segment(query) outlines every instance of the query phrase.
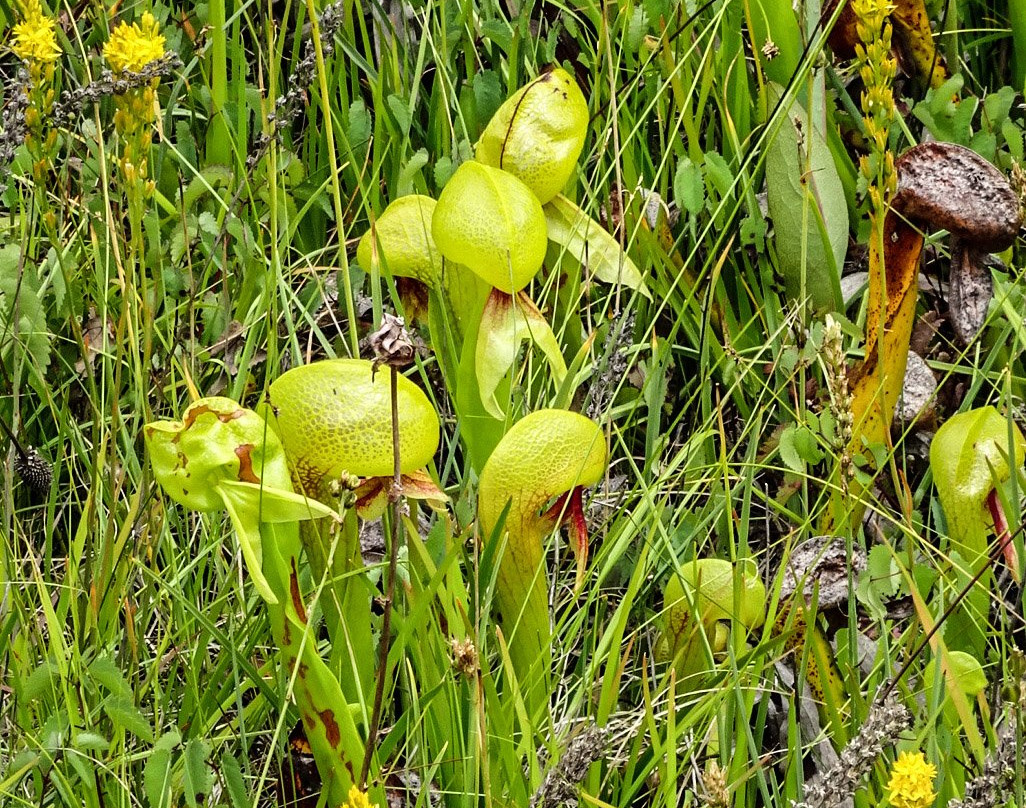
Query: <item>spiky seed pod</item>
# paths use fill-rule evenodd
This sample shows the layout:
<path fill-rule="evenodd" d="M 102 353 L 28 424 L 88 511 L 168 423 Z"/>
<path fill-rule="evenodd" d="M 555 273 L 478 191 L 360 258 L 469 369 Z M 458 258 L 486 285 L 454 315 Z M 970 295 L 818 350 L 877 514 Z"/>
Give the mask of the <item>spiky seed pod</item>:
<path fill-rule="evenodd" d="M 28 446 L 24 452 L 16 452 L 13 464 L 14 471 L 33 492 L 43 495 L 48 494 L 53 475 L 52 467 L 40 454 L 35 448 Z"/>

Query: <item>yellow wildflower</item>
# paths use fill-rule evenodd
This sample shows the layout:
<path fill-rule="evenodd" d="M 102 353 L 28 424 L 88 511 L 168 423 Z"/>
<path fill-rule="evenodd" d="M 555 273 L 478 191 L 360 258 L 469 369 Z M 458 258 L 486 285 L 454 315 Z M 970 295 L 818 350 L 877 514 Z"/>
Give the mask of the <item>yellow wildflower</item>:
<path fill-rule="evenodd" d="M 933 791 L 933 784 L 937 771 L 934 765 L 926 761 L 922 752 L 902 752 L 894 763 L 887 787 L 890 797 L 890 803 L 893 808 L 927 808 L 934 802 L 936 795 Z"/>
<path fill-rule="evenodd" d="M 23 21 L 13 26 L 11 50 L 22 60 L 29 63 L 47 63 L 56 61 L 61 56 L 61 50 L 56 40 L 54 19 L 44 15 L 38 0 L 28 0 L 21 6 Z"/>
<path fill-rule="evenodd" d="M 857 28 L 872 31 L 878 31 L 883 27 L 883 23 L 895 7 L 887 0 L 853 0 L 851 8 L 855 15 Z M 872 41 L 871 37 L 863 36 L 863 30 L 858 30 L 860 37 L 863 41 Z"/>
<path fill-rule="evenodd" d="M 158 33 L 158 23 L 150 12 L 145 12 L 139 23 L 121 22 L 113 31 L 103 50 L 104 58 L 115 72 L 131 71 L 138 72 L 147 64 L 162 57 L 165 52 L 165 38 Z"/>
<path fill-rule="evenodd" d="M 368 794 L 364 792 L 354 785 L 350 790 L 347 802 L 340 808 L 378 808 L 376 803 L 372 804 L 369 799 Z"/>

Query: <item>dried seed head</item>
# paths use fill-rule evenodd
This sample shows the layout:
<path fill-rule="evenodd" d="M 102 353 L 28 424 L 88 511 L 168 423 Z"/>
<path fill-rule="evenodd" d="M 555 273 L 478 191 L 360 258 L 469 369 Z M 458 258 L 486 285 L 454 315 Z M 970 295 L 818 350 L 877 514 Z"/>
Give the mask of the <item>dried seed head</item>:
<path fill-rule="evenodd" d="M 3 79 L 8 88 L 7 102 L 0 113 L 0 195 L 7 189 L 6 181 L 9 171 L 9 166 L 13 159 L 16 151 L 25 140 L 28 133 L 26 122 L 26 113 L 29 107 L 29 98 L 28 91 L 31 85 L 30 74 L 24 67 L 20 67 L 13 80 Z"/>
<path fill-rule="evenodd" d="M 149 62 L 138 71 L 124 70 L 116 74 L 111 69 L 104 69 L 101 73 L 100 78 L 80 88 L 64 90 L 54 107 L 53 116 L 53 126 L 59 128 L 69 127 L 75 118 L 80 114 L 87 103 L 96 103 L 108 96 L 123 95 L 134 89 L 149 87 L 160 78 L 169 76 L 176 70 L 180 69 L 184 64 L 176 52 L 167 52 L 162 56 Z"/>
<path fill-rule="evenodd" d="M 479 672 L 479 658 L 477 650 L 472 640 L 468 638 L 463 640 L 453 637 L 450 641 L 453 668 L 459 673 L 469 679 L 474 677 Z"/>
<path fill-rule="evenodd" d="M 553 808 L 578 805 L 577 797 L 579 785 L 586 775 L 591 764 L 604 756 L 610 740 L 608 730 L 592 724 L 571 738 L 563 755 L 548 771 L 541 786 L 531 799 L 531 808 Z"/>
<path fill-rule="evenodd" d="M 805 801 L 794 803 L 792 808 L 836 808 L 850 798 L 861 779 L 868 773 L 876 759 L 886 746 L 894 744 L 899 734 L 911 725 L 911 715 L 893 694 L 872 706 L 859 732 L 841 752 L 838 761 L 805 784 Z"/>
<path fill-rule="evenodd" d="M 727 808 L 730 804 L 730 798 L 725 771 L 721 768 L 717 762 L 713 761 L 702 775 L 702 787 L 701 804 L 706 808 Z"/>
<path fill-rule="evenodd" d="M 384 312 L 381 326 L 377 331 L 370 335 L 370 344 L 375 356 L 375 366 L 386 365 L 396 368 L 405 367 L 413 362 L 416 351 L 415 346 L 402 318 Z"/>

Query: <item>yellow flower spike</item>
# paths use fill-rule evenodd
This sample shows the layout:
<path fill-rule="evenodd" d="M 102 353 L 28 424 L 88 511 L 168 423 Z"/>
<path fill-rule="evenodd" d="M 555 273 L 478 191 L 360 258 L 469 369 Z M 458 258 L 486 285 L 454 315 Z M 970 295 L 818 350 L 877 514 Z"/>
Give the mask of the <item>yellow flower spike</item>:
<path fill-rule="evenodd" d="M 505 550 L 498 568 L 496 594 L 512 662 L 530 712 L 546 699 L 545 679 L 550 668 L 550 633 L 546 578 L 543 566 L 543 540 L 556 526 L 559 517 L 569 518 L 574 547 L 580 563 L 586 560 L 587 541 L 579 494 L 582 487 L 593 485 L 603 476 L 607 462 L 606 442 L 599 425 L 580 414 L 561 410 L 543 410 L 532 413 L 515 424 L 498 444 L 481 472 L 478 507 L 481 541 L 488 543 L 501 524 L 506 534 Z M 555 497 L 557 504 L 542 514 L 542 509 Z"/>
<path fill-rule="evenodd" d="M 890 805 L 894 808 L 927 808 L 933 804 L 936 796 L 933 790 L 933 782 L 937 773 L 936 767 L 926 761 L 922 752 L 902 752 L 893 765 L 887 787 Z"/>
<path fill-rule="evenodd" d="M 145 12 L 138 23 L 121 22 L 113 31 L 103 50 L 104 58 L 115 72 L 131 71 L 136 73 L 151 62 L 165 55 L 165 39 L 158 31 L 158 23 L 151 13 Z"/>

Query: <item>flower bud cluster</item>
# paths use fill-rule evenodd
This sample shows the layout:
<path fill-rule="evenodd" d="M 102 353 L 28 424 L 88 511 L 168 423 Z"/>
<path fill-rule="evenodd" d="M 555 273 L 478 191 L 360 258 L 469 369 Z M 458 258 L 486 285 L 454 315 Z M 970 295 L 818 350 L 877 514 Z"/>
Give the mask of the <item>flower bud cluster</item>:
<path fill-rule="evenodd" d="M 853 432 L 853 400 L 850 390 L 843 344 L 843 334 L 839 323 L 831 315 L 827 315 L 823 334 L 822 353 L 827 387 L 830 397 L 830 411 L 836 425 L 834 447 L 841 452 L 841 484 L 845 491 L 853 470 L 851 454 L 849 449 Z"/>

